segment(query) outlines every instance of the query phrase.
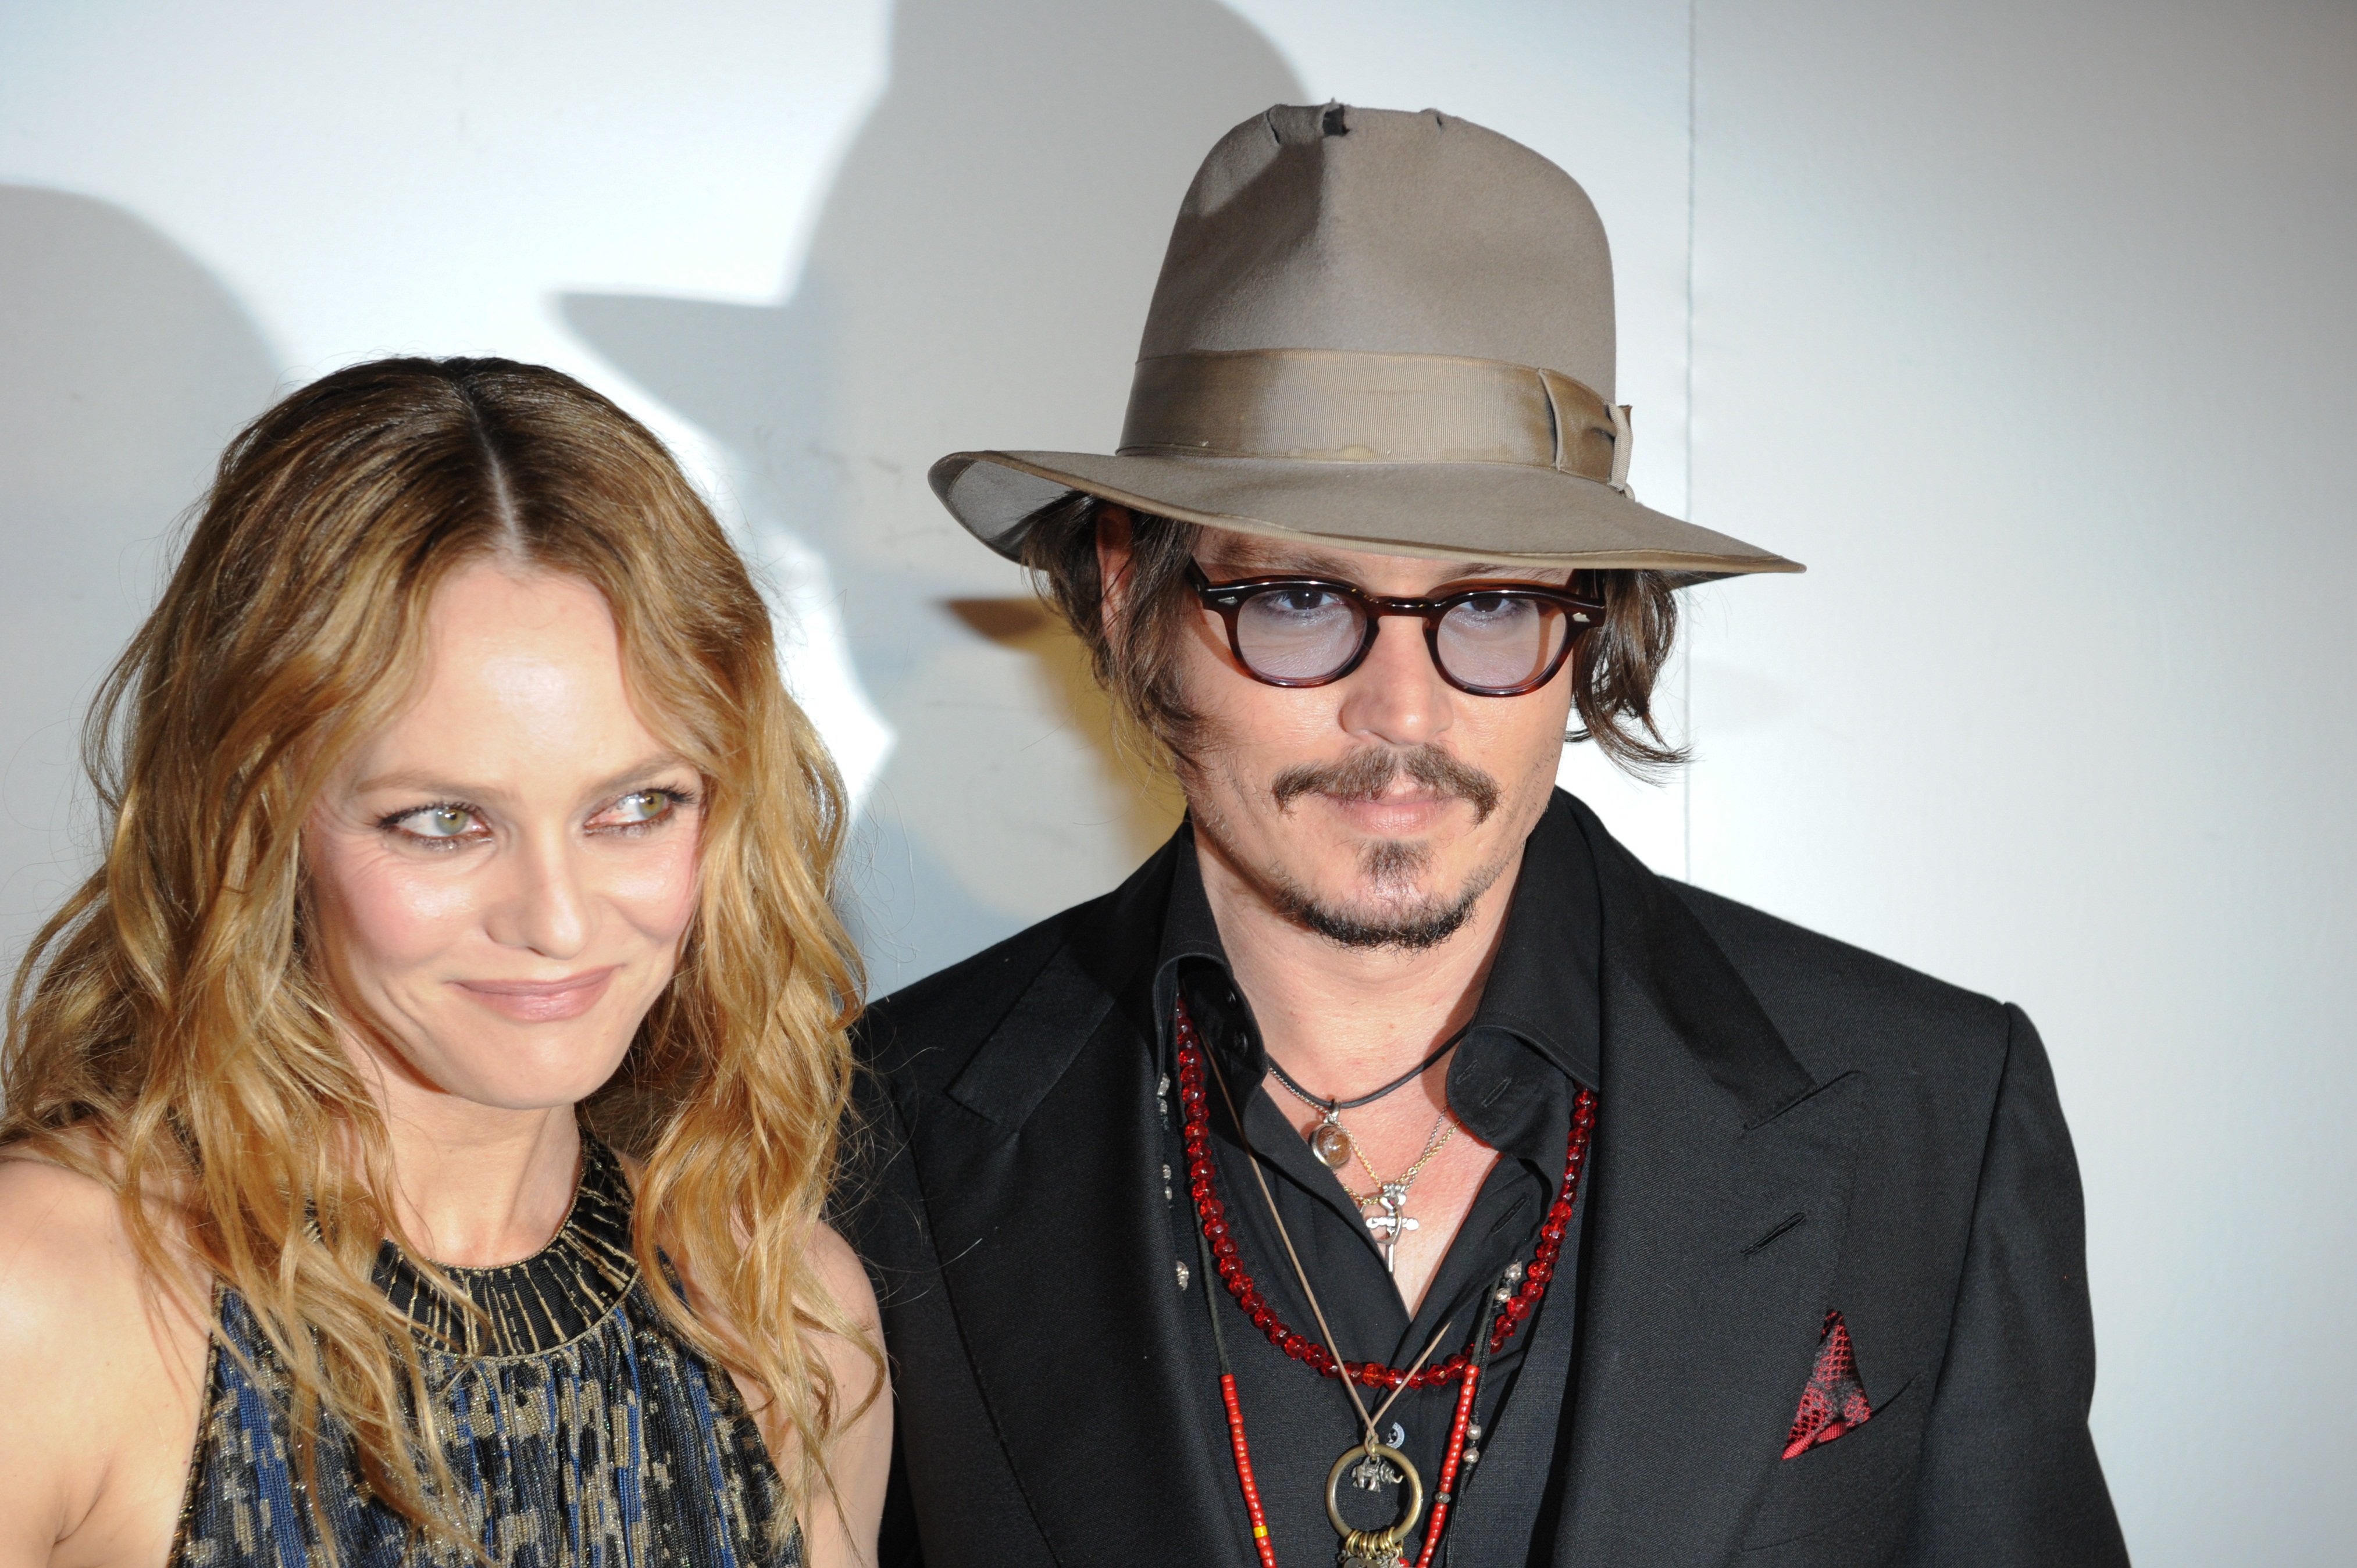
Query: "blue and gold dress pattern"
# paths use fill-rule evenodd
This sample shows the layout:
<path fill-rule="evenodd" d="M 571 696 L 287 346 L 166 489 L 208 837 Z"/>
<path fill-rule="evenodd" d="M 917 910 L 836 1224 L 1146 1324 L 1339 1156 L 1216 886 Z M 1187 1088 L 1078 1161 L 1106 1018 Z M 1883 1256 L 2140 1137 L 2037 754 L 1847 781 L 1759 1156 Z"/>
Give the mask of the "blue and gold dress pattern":
<path fill-rule="evenodd" d="M 366 1491 L 347 1434 L 323 1428 L 318 1456 L 318 1488 L 334 1541 L 325 1547 L 287 1442 L 288 1378 L 242 1297 L 221 1289 L 203 1411 L 171 1568 L 449 1568 L 472 1561 L 509 1568 L 801 1568 L 800 1535 L 780 1522 L 782 1481 L 730 1378 L 693 1351 L 666 1324 L 644 1285 L 630 1249 L 630 1189 L 613 1154 L 586 1136 L 582 1177 L 568 1219 L 545 1250 L 514 1265 L 448 1271 L 483 1314 L 464 1314 L 436 1294 L 389 1242 L 376 1270 L 379 1285 L 419 1326 L 429 1397 L 458 1494 L 455 1502 L 481 1557 L 432 1549 Z"/>

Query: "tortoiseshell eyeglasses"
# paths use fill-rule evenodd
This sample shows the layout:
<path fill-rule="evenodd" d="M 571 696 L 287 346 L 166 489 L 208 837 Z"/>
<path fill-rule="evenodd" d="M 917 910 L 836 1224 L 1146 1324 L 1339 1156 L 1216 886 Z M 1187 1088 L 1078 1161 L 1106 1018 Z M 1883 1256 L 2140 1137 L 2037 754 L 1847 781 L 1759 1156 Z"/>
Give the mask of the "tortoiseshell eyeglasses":
<path fill-rule="evenodd" d="M 1517 582 L 1468 581 L 1434 598 L 1378 596 L 1347 582 L 1307 576 L 1265 576 L 1216 584 L 1190 563 L 1191 581 L 1203 606 L 1224 619 L 1232 650 L 1243 670 L 1261 682 L 1286 688 L 1316 687 L 1351 675 L 1372 649 L 1382 618 L 1405 616 L 1421 619 L 1435 668 L 1451 686 L 1473 695 L 1504 697 L 1535 692 L 1554 678 L 1584 632 L 1602 618 L 1605 607 L 1587 574 L 1577 574 L 1568 588 Z"/>

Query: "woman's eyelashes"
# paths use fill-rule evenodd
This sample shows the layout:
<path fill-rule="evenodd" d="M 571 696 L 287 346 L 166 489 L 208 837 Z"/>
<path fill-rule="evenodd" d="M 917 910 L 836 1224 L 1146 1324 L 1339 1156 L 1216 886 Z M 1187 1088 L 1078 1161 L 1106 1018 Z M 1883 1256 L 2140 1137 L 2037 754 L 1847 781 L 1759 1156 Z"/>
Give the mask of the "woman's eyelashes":
<path fill-rule="evenodd" d="M 487 841 L 493 835 L 481 810 L 454 800 L 404 808 L 378 818 L 377 830 L 411 846 L 438 853 L 453 851 L 470 843 Z M 583 831 L 597 836 L 639 837 L 662 827 L 700 799 L 693 790 L 669 787 L 647 787 L 619 795 L 588 817 Z"/>
<path fill-rule="evenodd" d="M 683 809 L 696 804 L 696 796 L 691 791 L 667 788 L 648 788 L 624 794 L 588 822 L 590 832 L 636 836 L 661 826 Z"/>
<path fill-rule="evenodd" d="M 382 816 L 378 822 L 379 830 L 416 846 L 439 851 L 451 850 L 468 841 L 488 838 L 489 831 L 476 809 L 459 802 L 447 801 L 410 808 Z"/>

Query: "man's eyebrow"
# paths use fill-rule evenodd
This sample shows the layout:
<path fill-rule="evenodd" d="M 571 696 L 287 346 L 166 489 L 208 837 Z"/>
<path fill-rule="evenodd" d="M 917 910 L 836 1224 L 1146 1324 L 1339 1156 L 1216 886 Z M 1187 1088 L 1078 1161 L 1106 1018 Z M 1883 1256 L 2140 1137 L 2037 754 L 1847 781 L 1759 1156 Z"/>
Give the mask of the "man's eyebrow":
<path fill-rule="evenodd" d="M 1306 575 L 1348 579 L 1350 571 L 1339 558 L 1316 552 L 1252 545 L 1245 545 L 1221 552 L 1216 557 L 1222 570 L 1232 570 L 1248 575 Z"/>
<path fill-rule="evenodd" d="M 1246 546 L 1229 551 L 1219 557 L 1223 564 L 1258 575 L 1301 575 L 1356 580 L 1354 569 L 1340 558 L 1313 550 Z M 1519 568 L 1487 563 L 1462 564 L 1438 557 L 1408 556 L 1401 558 L 1420 561 L 1448 572 L 1449 577 L 1514 575 Z"/>
<path fill-rule="evenodd" d="M 1544 583 L 1560 586 L 1567 583 L 1573 569 L 1564 566 L 1521 563 L 1473 562 L 1454 565 L 1449 581 L 1471 579 L 1506 579 Z"/>

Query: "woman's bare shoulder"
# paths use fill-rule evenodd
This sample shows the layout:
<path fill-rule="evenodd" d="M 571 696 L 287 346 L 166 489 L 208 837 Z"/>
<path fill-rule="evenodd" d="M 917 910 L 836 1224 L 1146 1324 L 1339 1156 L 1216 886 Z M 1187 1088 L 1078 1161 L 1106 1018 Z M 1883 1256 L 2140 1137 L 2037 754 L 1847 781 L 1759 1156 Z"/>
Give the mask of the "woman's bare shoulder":
<path fill-rule="evenodd" d="M 0 1149 L 0 1338 L 60 1312 L 70 1320 L 139 1287 L 141 1272 L 115 1192 L 102 1181 L 44 1159 Z"/>
<path fill-rule="evenodd" d="M 845 1238 L 823 1223 L 813 1230 L 810 1256 L 813 1271 L 841 1313 L 857 1331 L 857 1339 L 829 1336 L 819 1345 L 842 1396 L 845 1424 L 836 1432 L 829 1466 L 834 1484 L 830 1492 L 814 1498 L 805 1526 L 806 1561 L 814 1568 L 853 1568 L 874 1562 L 891 1453 L 893 1413 L 876 1296 L 865 1267 Z"/>
<path fill-rule="evenodd" d="M 10 1390 L 11 1418 L 0 1434 L 0 1562 L 148 1561 L 168 1541 L 175 1488 L 191 1442 L 207 1335 L 204 1316 L 187 1291 L 157 1290 L 139 1260 L 114 1191 L 107 1183 L 48 1161 L 0 1149 L 0 1386 Z"/>
<path fill-rule="evenodd" d="M 864 1331 L 873 1335 L 880 1331 L 880 1315 L 871 1282 L 865 1266 L 849 1242 L 834 1228 L 823 1222 L 814 1227 L 810 1258 L 818 1278 L 836 1304 Z"/>
<path fill-rule="evenodd" d="M 18 1392 L 54 1377 L 81 1389 L 92 1405 L 123 1383 L 135 1395 L 152 1393 L 152 1378 L 186 1366 L 192 1348 L 200 1355 L 209 1332 L 209 1303 L 192 1276 L 153 1279 L 133 1240 L 115 1190 L 100 1179 L 46 1160 L 0 1149 L 0 1384 Z"/>

